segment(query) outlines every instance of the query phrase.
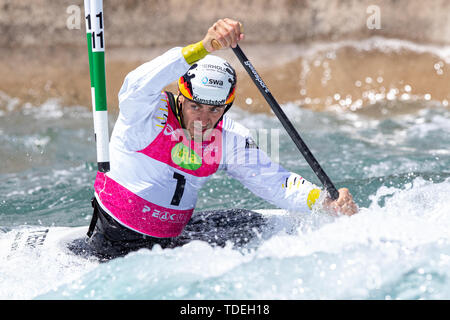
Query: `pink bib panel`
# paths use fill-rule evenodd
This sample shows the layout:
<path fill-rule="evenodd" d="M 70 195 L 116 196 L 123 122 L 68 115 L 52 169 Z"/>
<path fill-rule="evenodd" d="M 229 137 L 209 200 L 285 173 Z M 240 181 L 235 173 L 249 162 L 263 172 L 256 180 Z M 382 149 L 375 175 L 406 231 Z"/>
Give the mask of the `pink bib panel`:
<path fill-rule="evenodd" d="M 162 207 L 149 202 L 133 193 L 103 173 L 98 172 L 94 186 L 95 191 L 102 206 L 110 212 L 116 220 L 122 224 L 134 230 L 144 234 L 156 237 L 175 237 L 180 234 L 190 219 L 194 209 L 188 210 L 175 210 Z"/>
<path fill-rule="evenodd" d="M 222 127 L 223 121 L 220 121 L 216 127 L 211 132 L 205 141 L 198 142 L 187 139 L 184 131 L 181 127 L 179 122 L 168 103 L 167 102 L 168 112 L 168 116 L 167 121 L 163 129 L 155 139 L 145 148 L 139 152 L 179 170 L 194 176 L 201 177 L 206 177 L 212 175 L 218 170 L 222 154 Z"/>

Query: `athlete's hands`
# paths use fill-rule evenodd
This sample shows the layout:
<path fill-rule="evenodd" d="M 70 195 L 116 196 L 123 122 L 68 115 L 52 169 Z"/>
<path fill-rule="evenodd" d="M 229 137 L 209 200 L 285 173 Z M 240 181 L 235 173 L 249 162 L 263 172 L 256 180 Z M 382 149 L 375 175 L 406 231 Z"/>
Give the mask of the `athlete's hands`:
<path fill-rule="evenodd" d="M 220 19 L 216 22 L 209 28 L 207 33 L 202 41 L 205 48 L 210 53 L 215 51 L 219 49 L 233 47 L 231 48 L 235 48 L 239 41 L 243 40 L 244 36 L 242 28 L 242 24 L 237 21 L 227 18 L 223 18 L 225 19 Z M 213 40 L 216 40 L 221 47 L 222 48 L 215 47 L 213 44 Z"/>
<path fill-rule="evenodd" d="M 352 196 L 347 188 L 342 188 L 338 190 L 339 196 L 337 200 L 333 200 L 328 197 L 324 200 L 323 205 L 324 209 L 334 215 L 342 214 L 350 216 L 358 212 L 358 207 L 353 200 Z"/>

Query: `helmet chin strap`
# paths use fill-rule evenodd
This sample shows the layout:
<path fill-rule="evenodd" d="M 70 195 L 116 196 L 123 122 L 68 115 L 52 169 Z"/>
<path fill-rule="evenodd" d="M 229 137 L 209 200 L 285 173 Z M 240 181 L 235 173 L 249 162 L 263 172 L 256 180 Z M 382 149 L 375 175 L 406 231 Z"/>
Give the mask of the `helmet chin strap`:
<path fill-rule="evenodd" d="M 223 118 L 223 117 L 228 110 L 230 109 L 233 103 L 232 101 L 231 103 L 227 104 L 225 108 L 224 112 L 220 118 L 214 126 L 215 129 L 218 124 Z"/>
<path fill-rule="evenodd" d="M 182 112 L 182 104 L 180 100 L 179 102 L 179 97 L 181 94 L 179 91 L 177 96 L 175 100 L 176 104 L 176 116 L 182 128 L 185 128 Z"/>

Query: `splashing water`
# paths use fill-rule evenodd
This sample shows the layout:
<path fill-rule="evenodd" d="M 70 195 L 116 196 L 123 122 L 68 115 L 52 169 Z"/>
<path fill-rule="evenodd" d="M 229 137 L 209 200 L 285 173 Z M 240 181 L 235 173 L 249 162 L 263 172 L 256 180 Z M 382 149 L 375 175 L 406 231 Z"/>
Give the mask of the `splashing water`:
<path fill-rule="evenodd" d="M 450 299 L 450 151 L 450 111 L 444 106 L 433 101 L 408 103 L 400 101 L 377 102 L 355 114 L 333 111 L 321 113 L 303 109 L 295 104 L 285 104 L 283 108 L 313 153 L 337 187 L 348 187 L 360 207 L 360 213 L 351 217 L 333 217 L 317 210 L 311 213 L 291 212 L 282 216 L 270 216 L 268 230 L 261 235 L 261 242 L 258 246 L 237 250 L 230 245 L 223 248 L 216 248 L 198 240 L 176 249 L 144 249 L 106 263 L 44 251 L 39 254 L 29 253 L 0 262 L 0 298 L 8 299 L 318 299 Z M 0 116 L 0 179 L 0 239 L 25 226 L 67 227 L 88 226 L 92 211 L 89 201 L 92 195 L 96 166 L 91 114 L 86 108 L 63 108 L 54 100 L 41 106 L 5 111 Z M 239 183 L 219 172 L 201 189 L 197 210 L 228 208 L 269 209 L 275 207 L 253 195 Z M 272 116 L 250 114 L 235 107 L 229 113 L 234 119 L 246 119 L 246 125 L 257 133 L 257 143 L 265 137 L 255 129 L 264 128 L 277 136 L 279 162 L 286 168 L 301 174 L 310 181 L 319 184 L 312 172 L 276 119 Z"/>

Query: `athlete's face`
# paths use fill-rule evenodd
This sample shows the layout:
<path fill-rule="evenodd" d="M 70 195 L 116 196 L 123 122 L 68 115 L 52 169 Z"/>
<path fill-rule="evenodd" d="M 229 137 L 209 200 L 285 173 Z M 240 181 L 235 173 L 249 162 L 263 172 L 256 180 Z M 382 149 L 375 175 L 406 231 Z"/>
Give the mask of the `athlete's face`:
<path fill-rule="evenodd" d="M 179 94 L 180 103 L 182 103 L 182 107 L 183 123 L 184 128 L 188 130 L 192 139 L 196 135 L 201 133 L 202 137 L 207 129 L 212 129 L 222 116 L 225 110 L 225 105 L 217 106 L 202 104 L 197 103 L 190 100 Z"/>

